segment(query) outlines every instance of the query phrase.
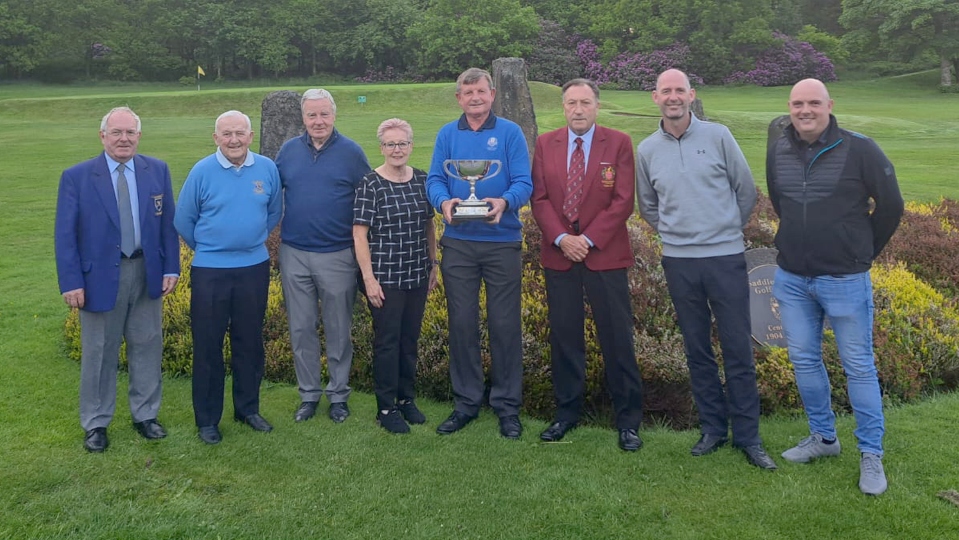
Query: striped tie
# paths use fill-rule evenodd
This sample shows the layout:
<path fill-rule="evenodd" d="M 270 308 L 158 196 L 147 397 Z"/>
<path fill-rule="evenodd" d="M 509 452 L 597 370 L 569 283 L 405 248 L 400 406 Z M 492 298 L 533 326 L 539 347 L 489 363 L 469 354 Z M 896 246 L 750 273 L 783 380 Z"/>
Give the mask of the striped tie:
<path fill-rule="evenodd" d="M 563 213 L 570 223 L 575 223 L 579 217 L 579 209 L 583 196 L 583 188 L 585 181 L 585 156 L 582 147 L 583 140 L 580 136 L 575 139 L 576 147 L 572 154 L 569 167 L 566 191 L 563 204 Z"/>

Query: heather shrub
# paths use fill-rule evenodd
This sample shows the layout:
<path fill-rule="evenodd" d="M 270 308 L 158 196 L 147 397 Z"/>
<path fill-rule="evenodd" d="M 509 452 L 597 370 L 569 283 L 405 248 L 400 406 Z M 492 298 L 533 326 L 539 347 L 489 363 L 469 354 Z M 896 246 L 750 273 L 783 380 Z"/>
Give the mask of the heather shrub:
<path fill-rule="evenodd" d="M 959 246 L 959 203 L 953 200 L 943 199 L 936 204 L 926 203 L 911 203 L 907 204 L 903 219 L 898 229 L 880 256 L 880 261 L 887 263 L 899 261 L 905 264 L 907 269 L 923 281 L 955 300 L 959 298 L 959 258 L 956 254 L 956 246 Z"/>
<path fill-rule="evenodd" d="M 776 32 L 774 36 L 781 43 L 768 49 L 757 58 L 755 68 L 747 73 L 735 72 L 725 79 L 724 83 L 743 83 L 764 86 L 780 86 L 791 85 L 805 78 L 814 78 L 826 82 L 836 80 L 834 66 L 826 55 L 818 51 L 810 44 Z"/>
<path fill-rule="evenodd" d="M 876 359 L 884 394 L 907 401 L 920 397 L 923 392 L 940 387 L 954 388 L 959 374 L 959 310 L 940 293 L 928 284 L 919 279 L 901 263 L 893 265 L 877 265 L 871 273 L 875 291 L 875 313 Z"/>
<path fill-rule="evenodd" d="M 954 301 L 939 291 L 955 291 L 955 267 L 947 247 L 954 250 L 959 204 L 945 200 L 933 205 L 909 205 L 902 226 L 873 272 L 875 296 L 875 350 L 881 385 L 886 399 L 894 402 L 914 400 L 932 389 L 954 389 L 959 383 L 959 312 Z M 635 349 L 642 376 L 646 417 L 681 429 L 695 424 L 696 418 L 682 341 L 660 263 L 661 243 L 650 227 L 635 216 L 628 223 L 635 263 L 628 274 L 635 329 Z M 527 208 L 521 214 L 524 225 L 522 320 L 524 412 L 548 420 L 554 414 L 546 293 L 539 252 L 541 235 Z M 449 375 L 448 330 L 444 286 L 440 275 L 440 286 L 429 295 L 420 338 L 417 391 L 420 396 L 449 401 L 452 397 Z M 176 375 L 189 375 L 192 370 L 192 341 L 189 312 L 191 251 L 183 245 L 181 280 L 175 292 L 164 299 L 164 372 Z M 275 230 L 267 242 L 273 264 L 264 332 L 267 379 L 292 384 L 296 382 L 280 280 L 275 264 L 279 238 Z M 800 411 L 801 403 L 785 348 L 757 348 L 755 354 L 762 411 Z M 611 425 L 612 407 L 606 389 L 602 358 L 590 310 L 587 306 L 586 335 L 587 350 L 584 418 L 598 424 Z M 350 385 L 360 391 L 372 391 L 372 324 L 365 298 L 358 294 L 352 336 L 355 350 Z M 749 247 L 770 247 L 778 222 L 767 197 L 761 195 L 745 231 Z M 833 404 L 839 409 L 849 409 L 844 378 L 832 331 L 824 332 L 823 358 L 832 383 Z M 64 333 L 68 357 L 79 361 L 80 337 L 77 313 L 73 310 L 65 320 Z M 481 354 L 486 373 L 489 367 L 488 328 L 485 318 L 485 296 L 481 290 L 480 315 Z M 229 363 L 229 340 L 227 335 L 224 355 Z"/>

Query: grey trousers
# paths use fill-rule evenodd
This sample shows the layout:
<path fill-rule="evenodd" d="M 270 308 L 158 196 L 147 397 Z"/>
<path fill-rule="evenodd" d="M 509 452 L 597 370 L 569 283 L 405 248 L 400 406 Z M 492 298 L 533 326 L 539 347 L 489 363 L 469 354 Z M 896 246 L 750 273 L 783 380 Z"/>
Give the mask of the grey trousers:
<path fill-rule="evenodd" d="M 289 323 L 291 344 L 301 400 L 305 402 L 318 402 L 324 393 L 321 387 L 321 352 L 318 332 L 321 307 L 325 340 L 329 380 L 325 392 L 330 403 L 346 402 L 351 391 L 348 384 L 353 352 L 351 336 L 353 309 L 356 297 L 358 268 L 352 248 L 330 253 L 316 253 L 299 250 L 286 244 L 280 244 L 279 259 L 284 297 Z"/>
<path fill-rule="evenodd" d="M 80 422 L 84 430 L 108 427 L 114 415 L 117 393 L 117 376 L 121 341 L 125 341 L 129 372 L 129 405 L 133 423 L 157 418 L 161 400 L 162 318 L 162 299 L 151 299 L 147 293 L 144 261 L 142 257 L 137 259 L 122 259 L 117 300 L 112 311 L 94 313 L 80 310 L 81 337 Z"/>
<path fill-rule="evenodd" d="M 476 416 L 482 403 L 485 385 L 480 346 L 479 317 L 479 295 L 481 282 L 485 284 L 491 358 L 489 403 L 499 417 L 518 415 L 522 400 L 522 374 L 521 283 L 522 275 L 521 242 L 491 242 L 469 241 L 442 237 L 443 256 L 441 265 L 449 319 L 450 371 L 455 410 L 470 416 Z"/>

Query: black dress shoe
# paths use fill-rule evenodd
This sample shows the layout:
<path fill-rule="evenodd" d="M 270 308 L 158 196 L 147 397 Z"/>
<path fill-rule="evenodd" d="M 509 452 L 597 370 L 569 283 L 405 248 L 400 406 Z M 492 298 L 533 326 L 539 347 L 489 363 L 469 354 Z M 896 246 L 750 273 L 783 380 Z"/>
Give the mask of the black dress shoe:
<path fill-rule="evenodd" d="M 458 411 L 454 410 L 446 420 L 437 427 L 436 432 L 441 435 L 448 435 L 460 430 L 476 418 L 473 416 L 469 416 Z"/>
<path fill-rule="evenodd" d="M 709 434 L 702 434 L 697 443 L 691 448 L 691 456 L 701 456 L 709 454 L 717 450 L 728 442 L 728 437 Z"/>
<path fill-rule="evenodd" d="M 221 433 L 216 425 L 211 426 L 202 426 L 198 428 L 198 434 L 200 439 L 206 444 L 213 445 L 220 443 L 222 439 Z"/>
<path fill-rule="evenodd" d="M 745 454 L 750 464 L 765 470 L 776 470 L 777 466 L 761 445 L 753 445 L 751 446 L 743 447 L 742 450 Z"/>
<path fill-rule="evenodd" d="M 106 429 L 105 427 L 103 428 L 94 428 L 86 432 L 84 443 L 84 447 L 88 452 L 95 453 L 102 453 L 109 445 Z"/>
<path fill-rule="evenodd" d="M 636 429 L 619 429 L 618 445 L 622 450 L 631 452 L 636 451 L 642 447 L 643 443 L 638 434 Z"/>
<path fill-rule="evenodd" d="M 562 440 L 566 433 L 576 427 L 576 423 L 563 421 L 556 421 L 540 434 L 540 438 L 542 441 L 549 442 L 556 442 Z"/>
<path fill-rule="evenodd" d="M 262 432 L 269 432 L 273 429 L 272 425 L 261 416 L 255 413 L 244 417 L 237 416 L 233 417 L 238 421 L 250 426 L 254 430 Z"/>
<path fill-rule="evenodd" d="M 302 422 L 308 420 L 314 416 L 319 402 L 302 402 L 295 412 L 294 417 L 295 422 Z"/>
<path fill-rule="evenodd" d="M 160 423 L 155 419 L 152 419 L 133 423 L 134 427 L 140 435 L 147 439 L 161 439 L 166 437 L 167 433 Z"/>
<path fill-rule="evenodd" d="M 516 440 L 520 438 L 522 433 L 522 425 L 518 416 L 516 415 L 509 415 L 500 418 L 499 425 L 500 434 L 505 438 L 512 440 Z"/>
<path fill-rule="evenodd" d="M 328 413 L 329 417 L 334 423 L 343 423 L 350 414 L 348 406 L 345 402 L 331 403 Z"/>

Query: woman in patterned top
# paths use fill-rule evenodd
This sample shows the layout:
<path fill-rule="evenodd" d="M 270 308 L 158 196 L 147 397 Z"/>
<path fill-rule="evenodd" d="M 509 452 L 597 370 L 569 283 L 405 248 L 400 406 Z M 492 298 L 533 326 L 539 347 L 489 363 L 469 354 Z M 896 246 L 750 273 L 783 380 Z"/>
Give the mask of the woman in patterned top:
<path fill-rule="evenodd" d="M 413 402 L 418 343 L 427 295 L 437 284 L 436 237 L 432 210 L 425 192 L 426 172 L 407 165 L 413 146 L 412 128 L 406 121 L 394 118 L 384 121 L 378 128 L 377 135 L 385 162 L 367 174 L 358 186 L 355 197 L 353 235 L 356 255 L 373 321 L 373 366 L 374 388 L 378 408 L 377 422 L 390 433 L 409 433 L 408 423 L 421 424 L 427 420 Z"/>

